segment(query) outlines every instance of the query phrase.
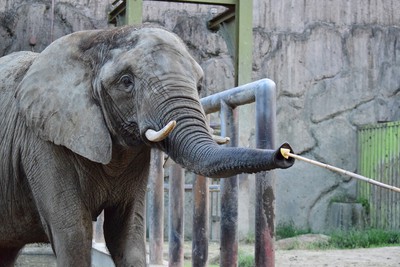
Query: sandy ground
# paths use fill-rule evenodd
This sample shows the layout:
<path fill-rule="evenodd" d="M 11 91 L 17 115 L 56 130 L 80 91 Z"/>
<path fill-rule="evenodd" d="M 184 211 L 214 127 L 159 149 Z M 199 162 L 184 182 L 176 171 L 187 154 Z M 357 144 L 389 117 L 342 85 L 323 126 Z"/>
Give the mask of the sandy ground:
<path fill-rule="evenodd" d="M 361 249 L 341 250 L 305 250 L 301 249 L 287 250 L 278 249 L 275 256 L 276 260 L 275 266 L 278 267 L 395 267 L 400 266 L 400 247 L 384 247 L 380 248 Z M 55 266 L 54 257 L 44 252 L 43 255 L 26 255 L 24 252 L 19 258 L 16 266 L 21 267 L 51 267 Z M 213 253 L 219 250 L 218 244 L 210 244 L 210 261 L 212 261 Z M 240 249 L 244 249 L 250 253 L 253 248 L 252 246 L 240 246 Z M 190 256 L 190 250 L 184 254 Z"/>
<path fill-rule="evenodd" d="M 382 248 L 356 249 L 346 250 L 322 250 L 318 251 L 314 250 L 280 250 L 276 251 L 276 267 L 319 267 L 395 267 L 400 266 L 400 247 L 384 247 Z"/>

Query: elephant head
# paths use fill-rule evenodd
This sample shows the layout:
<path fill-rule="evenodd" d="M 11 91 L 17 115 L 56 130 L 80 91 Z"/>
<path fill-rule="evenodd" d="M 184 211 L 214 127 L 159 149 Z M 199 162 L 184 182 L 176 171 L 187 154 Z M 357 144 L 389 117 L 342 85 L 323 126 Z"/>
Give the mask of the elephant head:
<path fill-rule="evenodd" d="M 56 40 L 37 57 L 17 89 L 16 96 L 21 114 L 29 127 L 44 139 L 66 147 L 74 152 L 95 162 L 108 164 L 112 157 L 112 147 L 118 145 L 133 147 L 143 144 L 163 150 L 174 160 L 188 169 L 206 176 L 229 176 L 236 173 L 261 171 L 276 168 L 287 168 L 293 164 L 293 160 L 283 158 L 277 151 L 239 148 L 230 148 L 218 146 L 211 136 L 204 112 L 199 101 L 198 91 L 203 75 L 202 69 L 190 55 L 182 41 L 175 35 L 163 29 L 151 27 L 134 28 L 129 26 L 115 29 L 78 32 Z"/>

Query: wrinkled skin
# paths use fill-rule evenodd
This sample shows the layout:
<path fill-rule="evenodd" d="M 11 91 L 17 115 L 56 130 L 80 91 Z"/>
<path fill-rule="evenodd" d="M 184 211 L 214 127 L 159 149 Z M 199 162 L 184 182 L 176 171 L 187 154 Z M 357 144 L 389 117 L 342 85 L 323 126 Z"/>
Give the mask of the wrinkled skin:
<path fill-rule="evenodd" d="M 151 146 L 159 148 L 184 167 L 197 173 L 210 177 L 222 177 L 244 172 L 253 172 L 290 167 L 294 161 L 284 159 L 277 151 L 220 147 L 212 139 L 199 101 L 197 89 L 202 79 L 202 70 L 176 36 L 162 29 L 146 27 L 138 29 L 127 27 L 108 30 L 78 32 L 57 40 L 41 53 L 21 52 L 0 58 L 0 266 L 12 266 L 19 251 L 25 244 L 35 242 L 50 242 L 57 258 L 57 266 L 90 266 L 91 257 L 92 221 L 103 209 L 105 213 L 104 232 L 107 246 L 117 266 L 145 266 L 145 241 L 143 229 L 144 203 Z M 159 130 L 171 120 L 176 120 L 177 125 L 167 138 L 159 142 L 151 142 L 144 136 L 147 129 Z"/>

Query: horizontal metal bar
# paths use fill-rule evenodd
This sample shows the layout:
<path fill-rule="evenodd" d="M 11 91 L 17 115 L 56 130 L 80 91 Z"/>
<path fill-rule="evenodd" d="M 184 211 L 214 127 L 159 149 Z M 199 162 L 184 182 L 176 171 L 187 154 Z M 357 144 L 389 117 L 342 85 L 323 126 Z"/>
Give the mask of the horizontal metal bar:
<path fill-rule="evenodd" d="M 219 192 L 220 190 L 220 185 L 215 184 L 213 185 L 209 185 L 209 190 L 212 192 Z M 192 191 L 193 189 L 193 185 L 191 184 L 185 184 L 184 187 L 185 191 Z M 165 183 L 164 186 L 164 191 L 169 191 L 170 187 L 168 183 Z"/>
<path fill-rule="evenodd" d="M 238 106 L 247 104 L 255 102 L 255 94 L 256 90 L 262 89 L 266 89 L 270 88 L 276 84 L 270 79 L 262 79 L 257 81 L 244 85 L 227 90 L 221 92 L 213 95 L 202 98 L 200 101 L 206 114 L 217 112 L 220 110 L 221 100 L 228 104 L 230 107 L 234 108 Z"/>

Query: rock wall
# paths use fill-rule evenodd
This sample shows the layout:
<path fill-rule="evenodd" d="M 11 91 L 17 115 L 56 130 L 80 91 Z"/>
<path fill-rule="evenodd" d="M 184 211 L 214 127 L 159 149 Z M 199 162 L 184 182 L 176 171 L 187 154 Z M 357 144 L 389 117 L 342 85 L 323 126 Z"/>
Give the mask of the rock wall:
<path fill-rule="evenodd" d="M 357 128 L 362 125 L 386 121 L 400 120 L 400 15 L 400 2 L 395 0 L 355 1 L 303 1 L 302 5 L 295 1 L 274 1 L 255 1 L 255 10 L 260 10 L 254 18 L 256 44 L 263 44 L 263 51 L 254 51 L 254 78 L 271 77 L 277 84 L 278 92 L 278 120 L 279 142 L 289 141 L 297 153 L 352 171 L 357 171 Z M 289 170 L 279 173 L 277 184 L 277 221 L 294 221 L 297 226 L 322 232 L 326 227 L 329 208 L 332 199 L 345 195 L 355 199 L 355 181 L 297 161 L 295 166 Z"/>
<path fill-rule="evenodd" d="M 310 0 L 299 1 L 289 0 L 253 0 L 253 35 L 254 41 L 253 62 L 253 79 L 270 78 L 277 83 L 278 131 L 277 143 L 290 142 L 296 153 L 353 171 L 357 171 L 356 127 L 372 123 L 400 120 L 400 11 L 400 2 L 396 0 L 334 0 L 330 1 Z M 233 65 L 225 42 L 220 34 L 207 31 L 206 21 L 222 11 L 223 7 L 148 1 L 144 3 L 144 21 L 159 24 L 177 33 L 186 43 L 205 71 L 205 89 L 201 94 L 206 95 L 233 87 L 234 83 Z M 298 161 L 290 170 L 277 170 L 276 191 L 276 222 L 294 222 L 297 227 L 309 228 L 315 231 L 323 231 L 326 227 L 331 200 L 338 197 L 355 198 L 356 186 L 353 180 Z M 52 4 L 50 0 L 0 0 L 0 56 L 19 50 L 42 51 L 51 41 Z M 71 32 L 79 30 L 109 27 L 106 19 L 112 0 L 103 1 L 93 0 L 57 0 L 54 13 L 54 39 Z M 254 176 L 243 175 L 240 180 L 240 230 L 243 237 L 254 230 L 254 210 L 248 207 L 254 207 Z M 242 118 L 240 123 L 241 131 L 240 139 L 243 146 L 254 146 L 254 120 L 250 117 Z M 249 105 L 242 114 L 252 114 L 255 106 Z"/>
<path fill-rule="evenodd" d="M 107 20 L 107 15 L 113 0 L 100 1 L 90 0 L 54 0 L 54 10 L 51 0 L 0 0 L 0 56 L 1 56 L 17 51 L 26 50 L 40 52 L 54 40 L 60 37 L 75 31 L 108 27 Z"/>

